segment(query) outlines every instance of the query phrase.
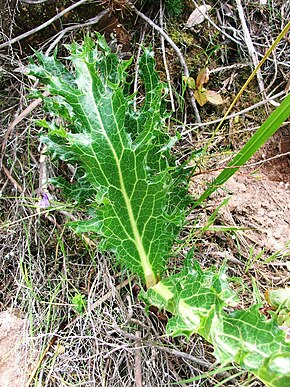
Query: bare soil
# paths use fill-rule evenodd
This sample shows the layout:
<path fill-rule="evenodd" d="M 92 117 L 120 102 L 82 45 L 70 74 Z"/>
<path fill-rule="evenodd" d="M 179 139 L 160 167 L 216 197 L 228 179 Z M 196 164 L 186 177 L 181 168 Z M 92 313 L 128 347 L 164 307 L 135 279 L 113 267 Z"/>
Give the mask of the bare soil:
<path fill-rule="evenodd" d="M 260 158 L 260 160 L 265 160 L 265 162 L 261 164 L 261 171 L 266 175 L 269 180 L 278 182 L 279 183 L 284 182 L 286 189 L 290 183 L 290 125 L 286 124 L 276 132 L 259 152 L 255 159 Z"/>
<path fill-rule="evenodd" d="M 244 235 L 256 246 L 269 254 L 286 249 L 290 252 L 290 126 L 288 124 L 277 131 L 271 139 L 264 145 L 250 162 L 254 166 L 247 168 L 243 168 L 244 172 L 237 173 L 230 181 L 226 183 L 225 188 L 232 193 L 232 197 L 227 207 L 228 215 L 228 222 L 230 220 L 238 225 L 251 228 L 251 231 L 245 231 Z"/>
<path fill-rule="evenodd" d="M 249 228 L 239 233 L 243 238 L 243 250 L 245 255 L 249 254 L 250 248 L 254 248 L 254 254 L 264 253 L 270 255 L 280 251 L 285 254 L 290 253 L 290 127 L 286 125 L 276 132 L 250 161 L 248 167 L 244 167 L 238 172 L 220 189 L 208 200 L 208 207 L 215 208 L 220 204 L 222 199 L 230 196 L 230 202 L 220 210 L 220 221 L 226 225 L 236 227 Z M 214 172 L 193 178 L 193 187 L 194 192 L 204 189 L 206 182 L 213 180 L 220 172 Z M 290 275 L 286 271 L 286 280 L 285 284 L 289 283 Z"/>
<path fill-rule="evenodd" d="M 246 174 L 236 174 L 224 187 L 232 193 L 232 197 L 224 213 L 225 221 L 229 224 L 243 227 L 247 227 L 252 230 L 242 232 L 244 236 L 249 239 L 249 244 L 253 244 L 268 253 L 273 253 L 276 251 L 283 250 L 290 240 L 290 227 L 289 223 L 290 217 L 290 187 L 282 181 L 276 182 L 269 180 L 266 175 L 261 174 L 257 176 Z"/>
<path fill-rule="evenodd" d="M 25 343 L 27 335 L 27 325 L 25 320 L 8 311 L 0 312 L 0 387 L 23 387 L 27 381 L 28 368 L 26 360 L 27 354 Z"/>

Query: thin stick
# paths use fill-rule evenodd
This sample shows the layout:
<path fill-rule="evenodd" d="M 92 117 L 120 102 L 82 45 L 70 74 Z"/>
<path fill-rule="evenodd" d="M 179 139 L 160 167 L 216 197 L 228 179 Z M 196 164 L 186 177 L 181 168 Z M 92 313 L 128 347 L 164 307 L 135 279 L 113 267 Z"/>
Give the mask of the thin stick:
<path fill-rule="evenodd" d="M 260 165 L 273 160 L 290 155 L 290 152 L 285 152 L 287 153 L 278 154 L 272 157 L 258 161 L 258 162 L 251 163 L 240 166 L 240 170 L 244 168 L 252 167 L 255 166 Z M 232 169 L 236 168 L 236 166 L 225 166 L 227 167 L 222 167 L 210 169 L 198 172 L 193 174 L 192 177 L 196 177 L 197 176 L 211 173 L 220 171 Z"/>
<path fill-rule="evenodd" d="M 55 335 L 54 335 L 45 349 L 39 359 L 36 365 L 32 371 L 30 375 L 29 379 L 25 385 L 25 387 L 29 387 L 31 384 L 38 370 L 47 354 L 49 350 L 55 342 L 57 340 L 57 336 Z"/>
<path fill-rule="evenodd" d="M 23 120 L 30 113 L 42 102 L 42 98 L 38 98 L 29 104 L 29 106 L 23 111 L 22 111 L 20 115 L 18 115 L 8 127 L 3 139 L 2 144 L 1 154 L 0 163 L 0 169 L 1 169 L 3 158 L 5 152 L 7 141 L 11 133 L 17 124 Z M 48 91 L 46 91 L 42 94 L 44 98 L 45 97 L 49 95 L 51 93 Z"/>
<path fill-rule="evenodd" d="M 109 9 L 106 9 L 98 14 L 98 15 L 90 19 L 89 19 L 83 23 L 79 23 L 65 28 L 63 29 L 55 35 L 54 40 L 49 47 L 44 55 L 48 55 L 55 46 L 56 46 L 66 33 L 74 30 L 78 28 L 82 28 L 98 23 L 102 17 L 103 18 L 109 11 Z"/>
<path fill-rule="evenodd" d="M 250 66 L 252 64 L 249 62 L 247 63 L 239 63 L 231 65 L 219 67 L 213 69 L 209 69 L 209 74 L 211 74 L 222 71 L 227 71 L 231 69 L 236 69 Z"/>
<path fill-rule="evenodd" d="M 135 345 L 135 386 L 138 387 L 142 387 L 142 366 L 141 347 L 141 333 L 142 332 L 138 331 L 135 333 L 139 340 L 136 340 Z"/>
<path fill-rule="evenodd" d="M 246 164 L 242 167 L 250 167 L 255 166 L 266 163 L 267 162 L 283 157 L 289 156 L 290 154 L 290 152 L 285 152 L 287 153 L 281 153 L 266 159 L 261 160 L 257 162 Z"/>
<path fill-rule="evenodd" d="M 79 0 L 78 2 L 73 4 L 54 16 L 53 17 L 42 24 L 33 29 L 18 36 L 2 44 L 0 44 L 0 49 L 11 45 L 27 37 L 32 35 L 37 32 L 38 32 L 43 29 L 52 24 L 52 23 L 60 18 L 67 13 L 71 11 L 77 7 L 85 3 L 90 0 Z"/>
<path fill-rule="evenodd" d="M 188 130 L 181 133 L 183 137 L 197 128 L 211 125 L 222 122 L 223 121 L 242 115 L 258 107 L 262 106 L 271 101 L 284 95 L 285 91 L 284 90 L 271 97 L 266 98 L 266 99 L 240 111 L 227 116 L 224 118 L 222 118 L 211 121 L 198 124 L 197 123 L 190 125 L 191 129 Z"/>
<path fill-rule="evenodd" d="M 174 100 L 171 83 L 170 75 L 169 70 L 167 64 L 165 46 L 164 38 L 161 34 L 161 37 L 160 35 L 162 52 L 164 67 L 166 74 L 167 81 L 169 92 L 171 104 L 171 108 L 174 113 L 175 111 L 175 107 Z M 160 25 L 162 29 L 163 27 L 163 22 L 164 24 L 163 17 L 163 13 L 162 0 L 160 0 Z"/>
<path fill-rule="evenodd" d="M 45 2 L 49 0 L 20 0 L 20 2 L 28 4 L 40 4 Z"/>
<path fill-rule="evenodd" d="M 12 176 L 8 170 L 3 164 L 2 166 L 3 170 L 8 179 L 13 185 L 15 190 L 17 191 L 17 190 L 21 193 L 23 193 L 23 189 L 20 185 Z"/>
<path fill-rule="evenodd" d="M 189 71 L 187 65 L 183 56 L 179 48 L 165 32 L 163 29 L 156 24 L 149 18 L 141 12 L 132 4 L 127 0 L 126 1 L 126 2 L 131 9 L 140 17 L 144 20 L 152 27 L 159 32 L 175 51 L 178 57 L 180 62 L 183 69 L 183 72 L 186 77 L 189 77 Z M 194 96 L 192 90 L 189 90 L 189 92 L 191 99 L 192 106 L 194 110 L 195 116 L 198 123 L 202 122 L 201 121 L 199 113 Z"/>
<path fill-rule="evenodd" d="M 181 351 L 170 348 L 165 346 L 155 345 L 154 348 L 155 348 L 173 355 L 174 356 L 180 357 L 193 362 L 207 368 L 209 368 L 212 364 L 208 362 L 189 354 Z"/>
<path fill-rule="evenodd" d="M 241 1 L 242 0 L 236 0 L 236 3 L 238 12 L 242 27 L 244 35 L 244 39 L 247 46 L 248 51 L 252 59 L 255 68 L 256 67 L 257 67 L 259 63 L 258 56 L 252 41 L 245 17 L 243 7 Z M 261 93 L 264 97 L 265 99 L 265 89 L 261 71 L 261 69 L 258 69 L 257 74 L 257 79 L 259 87 Z"/>
<path fill-rule="evenodd" d="M 98 307 L 112 296 L 113 292 L 113 290 L 109 290 L 104 296 L 99 299 L 89 307 L 89 310 L 92 311 Z M 131 277 L 125 280 L 121 283 L 116 286 L 116 290 L 119 290 L 126 286 L 136 278 L 135 276 L 131 276 Z"/>

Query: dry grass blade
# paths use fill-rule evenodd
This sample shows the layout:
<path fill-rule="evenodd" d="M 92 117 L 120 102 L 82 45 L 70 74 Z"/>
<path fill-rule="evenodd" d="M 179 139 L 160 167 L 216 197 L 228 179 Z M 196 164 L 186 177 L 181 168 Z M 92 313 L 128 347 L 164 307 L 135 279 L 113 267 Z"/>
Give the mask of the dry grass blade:
<path fill-rule="evenodd" d="M 172 47 L 175 51 L 178 57 L 180 62 L 183 69 L 184 75 L 189 78 L 189 72 L 188 67 L 181 51 L 178 47 L 163 29 L 156 24 L 148 17 L 138 10 L 133 4 L 126 0 L 126 2 L 131 8 L 139 17 L 143 19 L 151 26 L 161 34 L 164 38 Z M 199 113 L 192 90 L 189 90 L 189 92 L 191 99 L 192 106 L 194 110 L 195 115 L 197 122 L 201 122 Z"/>

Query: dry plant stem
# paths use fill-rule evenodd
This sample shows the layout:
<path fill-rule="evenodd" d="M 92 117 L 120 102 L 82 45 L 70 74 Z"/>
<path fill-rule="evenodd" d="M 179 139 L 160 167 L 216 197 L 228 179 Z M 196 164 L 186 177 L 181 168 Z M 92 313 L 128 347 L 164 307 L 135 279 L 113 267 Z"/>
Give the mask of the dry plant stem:
<path fill-rule="evenodd" d="M 245 17 L 243 7 L 241 1 L 242 0 L 236 0 L 236 4 L 244 35 L 245 42 L 247 46 L 248 50 L 253 62 L 255 68 L 256 67 L 257 67 L 259 63 L 258 56 L 252 41 Z M 257 74 L 257 79 L 260 91 L 264 98 L 266 97 L 265 93 L 265 89 L 263 81 L 262 74 L 260 69 L 258 69 Z"/>
<path fill-rule="evenodd" d="M 44 211 L 39 212 L 26 216 L 22 217 L 22 218 L 15 221 L 13 221 L 7 224 L 0 224 L 0 230 L 3 229 L 5 229 L 11 227 L 24 221 L 24 220 L 28 220 L 34 218 L 38 218 L 40 214 L 41 215 L 46 215 L 50 212 L 55 211 L 60 211 L 64 208 L 63 204 L 62 206 L 57 207 L 50 210 L 49 209 L 45 209 Z"/>
<path fill-rule="evenodd" d="M 249 62 L 247 63 L 239 63 L 231 65 L 220 67 L 218 67 L 214 69 L 209 69 L 209 74 L 213 74 L 217 72 L 231 70 L 229 69 L 234 69 L 246 67 L 250 66 L 252 64 Z"/>
<path fill-rule="evenodd" d="M 136 340 L 135 345 L 135 386 L 138 387 L 142 387 L 142 366 L 141 347 L 141 332 L 137 330 L 136 335 L 139 339 L 140 340 Z"/>
<path fill-rule="evenodd" d="M 273 58 L 274 74 L 271 80 L 272 81 L 268 83 L 266 88 L 265 91 L 266 96 L 268 91 L 270 91 L 271 92 L 274 88 L 276 83 L 278 72 L 278 65 L 276 55 L 274 50 L 272 54 Z M 269 102 L 274 106 L 276 107 L 280 105 L 274 101 Z M 268 37 L 266 37 L 266 41 L 268 46 L 272 45 L 271 44 L 269 41 Z M 285 77 L 285 75 L 283 71 L 282 72 L 284 79 Z M 286 89 L 285 92 L 287 93 Z"/>
<path fill-rule="evenodd" d="M 117 332 L 121 334 L 123 336 L 128 339 L 133 340 L 138 342 L 139 341 L 140 343 L 140 337 L 136 335 L 134 335 L 125 331 L 117 326 L 118 325 L 113 325 L 113 329 L 107 332 L 110 335 L 112 335 L 116 333 Z"/>
<path fill-rule="evenodd" d="M 63 16 L 77 7 L 89 1 L 90 0 L 79 0 L 79 1 L 66 8 L 56 15 L 42 24 L 33 29 L 18 36 L 2 44 L 0 44 L 0 49 L 11 45 L 25 38 L 34 34 L 35 33 L 40 31 L 50 25 L 55 21 L 62 17 Z"/>
<path fill-rule="evenodd" d="M 230 35 L 228 34 L 214 23 L 208 15 L 200 10 L 199 11 L 210 24 L 215 28 L 222 34 L 234 42 L 238 45 L 241 45 L 241 42 L 240 42 L 234 38 Z M 199 7 L 199 5 L 193 0 L 195 7 Z"/>
<path fill-rule="evenodd" d="M 260 165 L 273 160 L 283 157 L 289 156 L 290 154 L 290 152 L 288 152 L 284 153 L 278 154 L 269 158 L 262 160 L 259 161 L 254 163 L 245 164 L 244 167 L 250 167 Z"/>
<path fill-rule="evenodd" d="M 98 14 L 98 15 L 90 19 L 83 23 L 79 23 L 65 28 L 61 30 L 58 34 L 56 34 L 54 40 L 49 47 L 46 52 L 45 55 L 49 55 L 53 48 L 58 44 L 65 34 L 79 28 L 83 28 L 98 23 L 102 17 L 103 18 L 109 11 L 109 9 L 106 9 Z"/>
<path fill-rule="evenodd" d="M 43 361 L 47 354 L 49 350 L 55 342 L 57 338 L 57 336 L 53 336 L 48 345 L 43 352 L 36 365 L 32 371 L 30 376 L 29 379 L 25 385 L 25 387 L 29 387 L 33 381 L 34 378 Z"/>
<path fill-rule="evenodd" d="M 5 152 L 8 139 L 11 133 L 17 124 L 22 120 L 36 107 L 42 102 L 42 98 L 38 98 L 31 103 L 20 115 L 18 115 L 8 127 L 3 139 L 1 148 L 0 165 L 0 169 L 2 168 L 8 179 L 13 185 L 15 189 L 22 193 L 24 192 L 23 188 L 19 185 L 17 181 L 13 178 L 11 174 L 13 169 L 13 165 L 10 169 L 10 171 L 5 167 L 3 163 L 3 159 Z M 50 93 L 47 91 L 43 93 L 43 96 L 48 96 Z M 6 184 L 6 182 L 2 188 L 3 191 Z"/>
<path fill-rule="evenodd" d="M 278 44 L 287 33 L 290 28 L 290 20 L 280 33 L 271 46 L 267 51 L 258 65 L 255 69 L 251 74 L 240 90 L 227 110 L 222 119 L 216 128 L 213 132 L 212 136 L 210 141 L 208 141 L 204 148 L 202 153 L 205 154 L 210 146 L 212 141 L 212 140 L 218 132 L 224 122 L 234 106 L 241 96 L 249 84 L 255 76 L 256 74 Z"/>
<path fill-rule="evenodd" d="M 42 98 L 38 98 L 31 103 L 20 115 L 18 115 L 8 127 L 3 139 L 1 148 L 0 163 L 0 169 L 2 168 L 8 179 L 13 185 L 15 189 L 22 193 L 23 189 L 18 183 L 11 175 L 12 170 L 13 166 L 10 168 L 10 172 L 3 164 L 3 159 L 5 152 L 8 139 L 11 133 L 17 124 L 22 120 L 36 107 L 42 102 Z M 43 96 L 49 96 L 49 91 L 48 93 L 47 91 L 43 93 Z M 3 187 L 2 186 L 2 190 L 5 188 Z M 6 183 L 5 182 L 4 186 L 6 185 Z"/>
<path fill-rule="evenodd" d="M 2 162 L 6 147 L 7 141 L 11 133 L 17 124 L 30 114 L 42 101 L 42 98 L 38 98 L 31 102 L 30 105 L 19 115 L 18 115 L 8 127 L 3 139 L 2 143 L 0 164 L 0 168 L 1 168 Z M 42 96 L 45 97 L 49 95 L 49 91 L 45 91 Z"/>
<path fill-rule="evenodd" d="M 40 4 L 45 2 L 49 0 L 20 0 L 20 2 L 28 4 Z"/>
<path fill-rule="evenodd" d="M 111 290 L 99 299 L 89 307 L 89 311 L 92 311 L 98 307 L 102 305 L 101 304 L 108 300 L 112 295 L 113 294 L 113 290 Z M 116 290 L 118 291 L 129 284 L 131 282 L 137 277 L 133 276 L 132 276 L 116 286 Z"/>
<path fill-rule="evenodd" d="M 170 354 L 174 356 L 181 357 L 187 360 L 191 361 L 204 367 L 209 368 L 212 364 L 196 357 L 181 351 L 175 350 L 175 349 L 164 346 L 160 346 L 156 345 L 155 348 Z"/>
<path fill-rule="evenodd" d="M 3 165 L 2 164 L 2 168 L 9 181 L 11 182 L 14 187 L 15 190 L 20 192 L 21 194 L 23 191 L 23 189 L 19 184 L 11 175 L 7 168 Z"/>
<path fill-rule="evenodd" d="M 282 91 L 273 96 L 269 98 L 269 97 L 262 101 L 255 104 L 236 113 L 234 113 L 223 118 L 211 121 L 198 124 L 191 124 L 191 129 L 190 129 L 186 131 L 182 132 L 182 136 L 185 136 L 197 128 L 212 125 L 217 123 L 224 122 L 224 121 L 244 114 L 256 108 L 264 105 L 269 102 L 274 100 L 274 99 L 282 97 L 285 93 L 286 92 Z"/>
<path fill-rule="evenodd" d="M 286 152 L 286 153 L 279 154 L 269 158 L 253 163 L 246 164 L 242 166 L 238 167 L 240 168 L 240 170 L 244 168 L 251 167 L 255 166 L 260 165 L 273 160 L 276 159 L 290 155 L 290 152 Z M 192 177 L 193 177 L 214 172 L 225 170 L 237 168 L 235 166 L 231 166 L 229 167 L 221 167 L 198 172 L 193 174 Z"/>
<path fill-rule="evenodd" d="M 46 160 L 47 158 L 45 154 L 46 150 L 47 150 L 47 146 L 44 146 L 41 152 L 38 164 L 39 172 L 39 194 L 41 194 L 41 192 L 47 192 L 47 182 L 48 184 L 47 169 Z"/>
<path fill-rule="evenodd" d="M 144 20 L 152 27 L 159 32 L 175 51 L 178 57 L 180 62 L 183 69 L 184 75 L 189 78 L 189 71 L 187 65 L 183 56 L 179 48 L 165 32 L 162 28 L 157 25 L 148 17 L 141 12 L 132 4 L 128 1 L 126 0 L 126 2 L 131 9 L 140 17 Z M 202 122 L 201 121 L 199 113 L 193 93 L 193 91 L 189 89 L 189 93 L 191 98 L 191 103 L 194 110 L 195 116 L 198 123 Z"/>
<path fill-rule="evenodd" d="M 171 103 L 171 108 L 173 112 L 175 112 L 175 108 L 173 92 L 172 91 L 170 75 L 169 70 L 167 65 L 166 54 L 164 38 L 162 35 L 160 36 L 162 52 L 164 67 L 166 74 L 167 82 L 169 90 L 170 99 Z M 164 22 L 163 17 L 164 10 L 163 7 L 163 2 L 164 1 L 160 0 L 160 25 L 162 29 L 163 27 Z"/>

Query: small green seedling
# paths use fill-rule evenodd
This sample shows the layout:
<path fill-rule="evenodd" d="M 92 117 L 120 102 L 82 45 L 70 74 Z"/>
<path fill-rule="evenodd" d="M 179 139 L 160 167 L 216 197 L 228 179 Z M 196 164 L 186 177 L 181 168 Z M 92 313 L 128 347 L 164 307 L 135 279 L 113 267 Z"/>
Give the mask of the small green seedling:
<path fill-rule="evenodd" d="M 87 303 L 85 297 L 86 296 L 79 293 L 76 293 L 72 298 L 71 300 L 73 309 L 79 313 L 79 314 L 83 314 L 84 313 L 86 309 L 86 305 Z"/>
<path fill-rule="evenodd" d="M 201 69 L 195 81 L 194 78 L 190 77 L 185 77 L 184 75 L 183 79 L 186 84 L 188 88 L 194 90 L 194 97 L 201 107 L 202 106 L 207 102 L 209 102 L 215 105 L 219 105 L 224 103 L 224 102 L 220 94 L 219 94 L 215 91 L 206 89 L 204 86 L 209 80 L 209 70 L 208 68 L 205 68 Z"/>

